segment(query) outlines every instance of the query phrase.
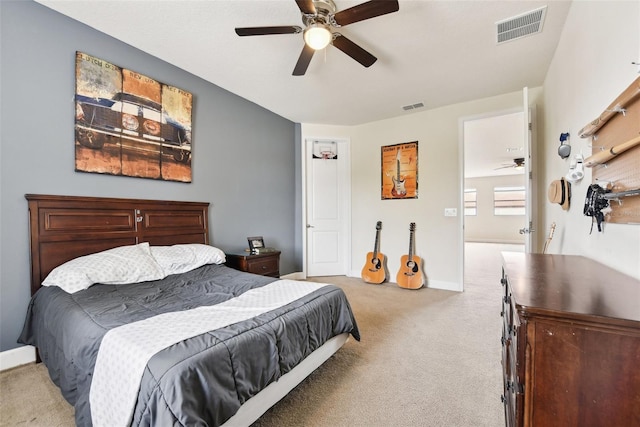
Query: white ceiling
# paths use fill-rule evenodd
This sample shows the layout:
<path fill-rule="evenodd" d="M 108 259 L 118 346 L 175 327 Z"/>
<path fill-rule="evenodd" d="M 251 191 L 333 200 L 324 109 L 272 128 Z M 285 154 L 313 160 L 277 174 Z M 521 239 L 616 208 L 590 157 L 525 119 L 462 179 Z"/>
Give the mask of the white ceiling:
<path fill-rule="evenodd" d="M 294 122 L 339 125 L 356 125 L 477 99 L 518 91 L 525 87 L 541 86 L 559 39 L 571 1 L 478 0 L 468 1 L 399 0 L 399 11 L 341 27 L 339 31 L 379 59 L 368 69 L 332 46 L 316 52 L 304 76 L 291 76 L 303 46 L 302 34 L 238 37 L 234 27 L 293 25 L 303 26 L 299 8 L 293 0 L 35 0 L 46 6 L 213 83 Z M 498 45 L 496 41 L 496 22 L 546 6 L 547 10 L 542 32 Z M 360 4 L 365 0 L 335 0 L 338 11 Z M 423 103 L 423 108 L 404 112 L 403 105 Z"/>
<path fill-rule="evenodd" d="M 471 120 L 465 120 L 464 125 L 464 152 L 465 178 L 472 178 L 489 176 L 512 175 L 524 174 L 524 169 L 514 167 L 516 158 L 524 158 L 524 140 L 525 136 L 524 127 L 524 115 L 521 111 Z"/>

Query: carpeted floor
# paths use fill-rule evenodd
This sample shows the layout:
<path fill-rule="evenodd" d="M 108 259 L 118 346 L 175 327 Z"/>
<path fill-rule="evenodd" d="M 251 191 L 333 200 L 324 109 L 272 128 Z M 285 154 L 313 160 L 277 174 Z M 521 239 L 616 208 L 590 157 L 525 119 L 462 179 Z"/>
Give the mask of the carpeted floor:
<path fill-rule="evenodd" d="M 431 289 L 407 290 L 390 283 L 379 285 L 366 284 L 357 278 L 337 277 L 319 277 L 311 280 L 336 284 L 344 290 L 350 301 L 361 331 L 361 343 L 351 339 L 332 357 L 255 423 L 253 427 L 315 426 L 319 427 L 396 426 L 494 427 L 504 425 L 503 408 L 500 398 L 502 392 L 500 332 L 500 250 L 522 250 L 521 246 L 469 243 L 466 247 L 465 270 L 465 292 L 460 293 Z M 73 409 L 64 401 L 55 385 L 50 382 L 44 366 L 31 364 L 0 373 L 0 426 L 74 426 Z"/>

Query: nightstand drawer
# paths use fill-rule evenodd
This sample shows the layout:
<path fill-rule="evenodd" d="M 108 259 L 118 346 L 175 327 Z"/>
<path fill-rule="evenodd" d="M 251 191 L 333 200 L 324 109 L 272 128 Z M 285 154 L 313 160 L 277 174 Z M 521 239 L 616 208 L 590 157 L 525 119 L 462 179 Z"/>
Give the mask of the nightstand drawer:
<path fill-rule="evenodd" d="M 256 274 L 267 275 L 271 274 L 278 273 L 279 269 L 279 259 L 272 257 L 264 258 L 252 260 L 248 260 L 247 265 L 247 271 Z"/>
<path fill-rule="evenodd" d="M 226 254 L 226 265 L 233 268 L 250 273 L 274 277 L 279 277 L 279 263 L 280 251 L 275 251 L 262 254 Z"/>

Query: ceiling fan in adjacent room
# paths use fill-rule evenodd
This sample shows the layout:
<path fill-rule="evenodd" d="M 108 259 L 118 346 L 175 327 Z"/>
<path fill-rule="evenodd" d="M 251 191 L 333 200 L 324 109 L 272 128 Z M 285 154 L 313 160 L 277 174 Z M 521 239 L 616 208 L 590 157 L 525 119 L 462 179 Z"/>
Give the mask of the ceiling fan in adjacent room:
<path fill-rule="evenodd" d="M 400 7 L 397 0 L 372 0 L 341 11 L 336 11 L 336 6 L 332 0 L 295 0 L 301 12 L 304 29 L 299 26 L 276 26 L 235 28 L 236 33 L 240 36 L 248 36 L 282 34 L 294 34 L 303 33 L 304 46 L 293 72 L 294 76 L 304 75 L 316 50 L 320 50 L 331 44 L 367 68 L 375 63 L 377 58 L 340 33 L 331 31 L 332 27 L 337 28 L 368 19 L 398 11 Z"/>
<path fill-rule="evenodd" d="M 523 169 L 525 160 L 524 158 L 514 158 L 512 163 L 507 164 L 503 164 L 503 166 L 493 169 L 495 170 L 504 169 L 506 168 Z"/>

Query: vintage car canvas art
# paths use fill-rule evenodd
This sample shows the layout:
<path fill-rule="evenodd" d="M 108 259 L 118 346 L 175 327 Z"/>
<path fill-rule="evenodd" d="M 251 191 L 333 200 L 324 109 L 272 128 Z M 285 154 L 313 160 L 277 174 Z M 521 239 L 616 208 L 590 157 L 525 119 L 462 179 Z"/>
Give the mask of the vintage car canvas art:
<path fill-rule="evenodd" d="M 191 166 L 192 154 L 191 127 L 192 95 L 188 92 L 159 82 L 146 76 L 124 69 L 102 60 L 77 51 L 76 60 L 76 102 L 75 125 L 76 170 L 82 171 L 186 182 L 191 182 Z"/>

